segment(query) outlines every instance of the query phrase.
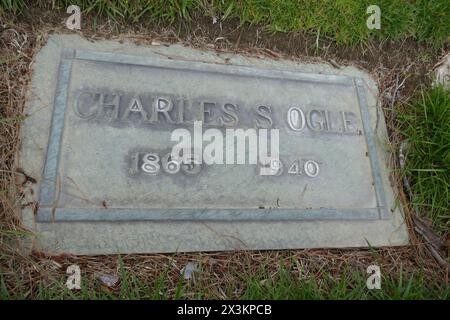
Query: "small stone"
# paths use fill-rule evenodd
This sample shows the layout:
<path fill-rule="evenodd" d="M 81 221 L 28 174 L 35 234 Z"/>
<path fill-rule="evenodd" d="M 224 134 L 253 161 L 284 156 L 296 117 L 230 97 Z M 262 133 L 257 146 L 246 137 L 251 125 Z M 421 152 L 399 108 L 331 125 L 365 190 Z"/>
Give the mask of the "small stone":
<path fill-rule="evenodd" d="M 438 65 L 439 66 L 435 69 L 436 77 L 434 83 L 434 85 L 440 84 L 441 85 L 445 88 L 450 89 L 450 54 L 447 54 L 441 61 Z"/>
<path fill-rule="evenodd" d="M 193 274 L 193 273 L 198 271 L 198 267 L 197 263 L 192 262 L 188 262 L 185 267 L 181 270 L 181 274 L 183 275 L 185 280 L 188 280 L 192 278 Z"/>
<path fill-rule="evenodd" d="M 113 287 L 118 283 L 119 279 L 119 277 L 115 275 L 109 274 L 97 274 L 96 277 L 105 285 L 109 287 Z"/>

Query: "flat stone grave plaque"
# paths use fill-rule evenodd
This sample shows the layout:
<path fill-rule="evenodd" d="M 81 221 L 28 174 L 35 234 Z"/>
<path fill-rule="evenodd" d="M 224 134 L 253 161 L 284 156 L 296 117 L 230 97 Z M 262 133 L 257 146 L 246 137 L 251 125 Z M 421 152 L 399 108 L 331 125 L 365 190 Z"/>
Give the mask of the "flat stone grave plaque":
<path fill-rule="evenodd" d="M 198 51 L 174 45 L 169 47 L 141 47 L 108 41 L 92 43 L 76 36 L 52 36 L 37 56 L 27 106 L 28 117 L 24 124 L 22 149 L 18 162 L 23 171 L 37 179 L 24 201 L 35 203 L 33 215 L 23 210 L 24 219 L 36 232 L 35 246 L 51 253 L 66 252 L 85 254 L 245 249 L 263 249 L 381 245 L 401 245 L 407 243 L 406 229 L 389 180 L 383 143 L 385 136 L 384 118 L 376 103 L 376 86 L 367 74 L 352 68 L 338 72 L 322 65 L 303 65 L 287 61 L 274 61 L 231 55 L 218 56 L 213 52 Z M 189 163 L 175 161 L 171 153 L 177 143 L 172 136 L 174 132 L 181 132 L 191 138 L 195 155 L 213 154 L 217 162 L 210 164 L 196 160 Z M 261 139 L 263 132 L 269 138 L 266 145 L 270 151 L 271 142 L 279 141 L 279 156 L 269 163 L 253 156 L 262 148 Z M 210 147 L 221 138 L 220 151 Z M 239 155 L 239 145 L 245 152 Z"/>

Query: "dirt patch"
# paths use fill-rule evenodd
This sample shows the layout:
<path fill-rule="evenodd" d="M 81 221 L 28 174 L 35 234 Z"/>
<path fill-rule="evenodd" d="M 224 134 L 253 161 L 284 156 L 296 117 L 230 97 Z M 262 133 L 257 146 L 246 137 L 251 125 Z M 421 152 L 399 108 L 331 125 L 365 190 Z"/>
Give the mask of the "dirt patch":
<path fill-rule="evenodd" d="M 448 47 L 436 50 L 409 39 L 399 42 L 375 42 L 351 48 L 342 47 L 328 40 L 298 33 L 282 33 L 270 34 L 261 26 L 239 25 L 236 20 L 218 24 L 198 14 L 189 24 L 179 21 L 171 25 L 165 24 L 142 23 L 131 25 L 116 24 L 109 20 L 86 17 L 83 21 L 82 35 L 93 40 L 103 38 L 130 39 L 138 43 L 180 43 L 199 48 L 215 49 L 219 52 L 233 52 L 273 58 L 286 58 L 314 62 L 326 62 L 336 68 L 346 65 L 355 65 L 368 71 L 377 79 L 392 145 L 392 168 L 397 168 L 397 154 L 399 139 L 396 128 L 396 105 L 408 100 L 416 89 L 430 84 L 430 70 L 448 51 Z M 33 9 L 18 20 L 12 21 L 6 17 L 0 18 L 0 220 L 0 269 L 9 290 L 14 291 L 18 280 L 29 288 L 29 297 L 33 297 L 33 291 L 41 281 L 50 281 L 49 271 L 61 275 L 65 274 L 65 266 L 76 263 L 90 276 L 101 270 L 117 270 L 117 256 L 87 257 L 63 256 L 50 258 L 38 253 L 27 256 L 16 250 L 22 229 L 17 211 L 20 198 L 21 185 L 27 181 L 18 181 L 18 173 L 11 171 L 20 141 L 19 131 L 23 113 L 24 101 L 34 54 L 45 41 L 49 33 L 68 33 L 64 26 L 66 14 Z M 254 269 L 264 261 L 270 261 L 276 274 L 280 259 L 288 264 L 295 261 L 318 277 L 325 275 L 338 276 L 346 265 L 361 271 L 374 260 L 374 252 L 381 267 L 388 272 L 397 273 L 401 267 L 406 273 L 423 269 L 427 278 L 438 278 L 448 285 L 448 271 L 442 268 L 428 251 L 422 239 L 410 228 L 412 246 L 399 248 L 364 250 L 300 250 L 253 252 L 237 252 L 164 255 L 128 255 L 123 258 L 124 268 L 136 273 L 140 279 L 152 279 L 167 266 L 169 259 L 174 267 L 168 277 L 175 289 L 180 270 L 189 260 L 201 261 L 205 267 L 204 276 L 213 279 L 210 298 L 231 298 L 239 296 L 239 287 L 231 296 L 220 291 L 227 281 L 236 281 L 234 274 Z M 408 222 L 411 227 L 411 216 L 397 171 L 392 177 L 399 187 L 400 195 L 404 204 Z"/>

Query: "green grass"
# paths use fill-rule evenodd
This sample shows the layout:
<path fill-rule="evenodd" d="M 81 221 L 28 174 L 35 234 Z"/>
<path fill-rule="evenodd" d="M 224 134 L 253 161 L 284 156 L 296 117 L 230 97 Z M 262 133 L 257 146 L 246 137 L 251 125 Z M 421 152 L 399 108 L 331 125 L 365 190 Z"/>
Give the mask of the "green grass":
<path fill-rule="evenodd" d="M 21 13 L 26 7 L 26 1 L 24 0 L 0 0 L 0 14 L 2 10 L 8 12 L 15 14 Z"/>
<path fill-rule="evenodd" d="M 390 274 L 382 277 L 380 289 L 369 290 L 366 286 L 367 276 L 364 271 L 345 271 L 335 278 L 329 275 L 318 277 L 311 273 L 289 270 L 281 266 L 275 276 L 267 271 L 270 267 L 262 265 L 257 273 L 245 272 L 237 275 L 234 282 L 228 284 L 228 288 L 223 288 L 227 299 L 308 299 L 446 299 L 450 299 L 450 288 L 443 283 L 436 280 L 425 280 L 421 271 L 406 276 L 402 271 L 396 275 Z M 0 273 L 0 300 L 13 299 L 124 299 L 148 299 L 157 300 L 195 298 L 193 299 L 216 298 L 212 292 L 216 290 L 214 282 L 206 278 L 202 279 L 201 274 L 196 277 L 196 281 L 180 279 L 170 286 L 168 277 L 169 267 L 161 271 L 159 277 L 150 282 L 141 281 L 136 275 L 125 270 L 121 264 L 118 271 L 120 283 L 113 288 L 107 288 L 101 285 L 99 281 L 82 274 L 81 290 L 69 290 L 65 284 L 67 276 L 63 275 L 56 275 L 51 282 L 38 279 L 32 288 L 21 283 L 20 279 L 16 279 L 16 287 L 14 291 L 8 290 L 1 272 Z M 236 297 L 237 290 L 242 292 Z"/>
<path fill-rule="evenodd" d="M 359 300 L 364 299 L 427 299 L 431 298 L 442 299 L 446 299 L 450 298 L 450 288 L 441 285 L 436 282 L 431 283 L 427 283 L 420 272 L 407 276 L 403 275 L 401 271 L 395 278 L 391 275 L 387 276 L 382 276 L 381 286 L 380 290 L 369 290 L 366 286 L 367 275 L 365 273 L 352 271 L 349 270 L 339 275 L 339 278 L 335 279 L 330 276 L 323 276 L 319 278 L 311 276 L 300 279 L 294 276 L 287 270 L 281 269 L 278 275 L 275 279 L 264 280 L 265 276 L 250 278 L 248 281 L 247 288 L 241 298 L 246 299 L 313 299 L 317 300 L 330 299 Z M 261 271 L 264 276 L 265 272 Z"/>
<path fill-rule="evenodd" d="M 187 21 L 191 20 L 194 12 L 201 12 L 203 16 L 211 18 L 216 17 L 226 22 L 233 18 L 238 20 L 241 24 L 246 23 L 264 25 L 269 31 L 278 32 L 292 32 L 301 31 L 315 36 L 319 39 L 325 38 L 333 40 L 340 44 L 350 45 L 363 44 L 373 40 L 400 40 L 411 37 L 420 42 L 425 42 L 439 48 L 445 43 L 449 41 L 450 29 L 450 0 L 379 0 L 375 1 L 369 0 L 218 0 L 214 1 L 200 0 L 55 0 L 55 9 L 63 11 L 71 4 L 76 4 L 80 6 L 84 14 L 105 16 L 115 20 L 124 20 L 134 22 L 148 20 L 158 22 L 164 21 L 173 22 L 178 18 Z M 27 6 L 37 6 L 51 8 L 51 2 L 42 0 L 26 2 L 22 0 L 0 0 L 0 10 L 19 14 L 25 10 Z M 370 4 L 377 4 L 381 9 L 381 30 L 369 30 L 366 26 L 367 15 L 366 10 Z"/>
<path fill-rule="evenodd" d="M 404 174 L 410 178 L 411 190 L 413 194 L 412 204 L 422 213 L 432 221 L 435 229 L 442 234 L 449 234 L 450 228 L 450 91 L 446 91 L 441 87 L 423 91 L 413 102 L 404 107 L 399 117 L 401 123 L 400 130 L 402 134 L 408 142 L 407 157 Z"/>

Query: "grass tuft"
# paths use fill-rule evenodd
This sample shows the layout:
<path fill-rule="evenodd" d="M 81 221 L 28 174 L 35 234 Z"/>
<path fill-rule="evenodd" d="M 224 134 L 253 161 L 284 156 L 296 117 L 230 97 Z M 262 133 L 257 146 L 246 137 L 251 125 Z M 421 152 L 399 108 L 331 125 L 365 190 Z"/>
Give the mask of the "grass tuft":
<path fill-rule="evenodd" d="M 24 9 L 25 11 L 26 5 L 25 0 L 0 0 L 0 13 L 5 12 L 9 12 L 15 14 L 19 14 L 23 12 Z"/>
<path fill-rule="evenodd" d="M 418 98 L 404 107 L 399 117 L 401 124 L 401 132 L 408 142 L 407 157 L 404 173 L 410 178 L 411 190 L 413 194 L 412 205 L 433 223 L 435 230 L 442 234 L 449 234 L 450 228 L 450 91 L 438 86 L 421 92 Z"/>
<path fill-rule="evenodd" d="M 236 19 L 243 23 L 263 25 L 271 32 L 302 32 L 316 36 L 318 40 L 325 38 L 333 40 L 340 44 L 349 45 L 364 44 L 372 40 L 399 40 L 411 37 L 420 42 L 425 42 L 435 47 L 441 47 L 450 39 L 450 1 L 446 0 L 379 0 L 375 3 L 381 8 L 381 30 L 369 30 L 365 24 L 369 16 L 366 12 L 368 6 L 374 4 L 372 0 L 244 0 L 221 0 L 217 1 L 199 0 L 84 0 L 56 0 L 52 1 L 38 0 L 32 4 L 48 9 L 64 10 L 70 5 L 78 5 L 84 14 L 105 16 L 115 21 L 130 21 L 135 22 L 145 20 L 174 23 L 176 19 L 189 21 L 196 12 L 198 17 L 216 18 L 225 23 L 230 19 Z M 0 0 L 0 10 L 17 14 L 22 13 L 27 7 L 24 0 Z"/>

